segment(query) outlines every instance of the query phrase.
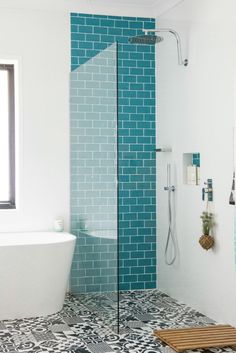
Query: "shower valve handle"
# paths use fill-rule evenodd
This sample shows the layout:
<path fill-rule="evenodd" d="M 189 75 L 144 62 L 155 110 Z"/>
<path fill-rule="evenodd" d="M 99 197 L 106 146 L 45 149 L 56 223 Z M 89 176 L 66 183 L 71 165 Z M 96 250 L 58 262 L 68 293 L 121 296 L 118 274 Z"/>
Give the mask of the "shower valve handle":
<path fill-rule="evenodd" d="M 174 192 L 175 190 L 175 186 L 171 186 L 169 187 L 168 186 L 164 187 L 165 192 L 166 191 L 170 191 Z"/>
<path fill-rule="evenodd" d="M 206 187 L 202 188 L 202 200 L 205 201 L 206 193 L 207 195 L 208 201 L 213 201 L 213 192 L 212 183 L 212 179 L 207 179 L 207 182 L 204 182 L 204 185 L 206 185 Z"/>

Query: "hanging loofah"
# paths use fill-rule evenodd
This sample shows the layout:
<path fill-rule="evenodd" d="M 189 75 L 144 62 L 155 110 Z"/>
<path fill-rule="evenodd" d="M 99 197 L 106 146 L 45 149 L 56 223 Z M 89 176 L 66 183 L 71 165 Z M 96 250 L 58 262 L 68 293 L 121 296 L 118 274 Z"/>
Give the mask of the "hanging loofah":
<path fill-rule="evenodd" d="M 208 235 L 202 235 L 199 240 L 199 242 L 203 249 L 208 250 L 213 247 L 214 243 L 214 238 L 212 236 Z"/>

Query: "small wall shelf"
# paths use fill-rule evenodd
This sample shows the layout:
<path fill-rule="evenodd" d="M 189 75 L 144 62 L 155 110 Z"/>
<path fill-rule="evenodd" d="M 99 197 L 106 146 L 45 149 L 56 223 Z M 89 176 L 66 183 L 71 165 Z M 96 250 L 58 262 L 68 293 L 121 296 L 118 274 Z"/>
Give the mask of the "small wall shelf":
<path fill-rule="evenodd" d="M 192 153 L 183 153 L 183 184 L 195 186 L 200 185 L 200 153 L 196 152 Z"/>

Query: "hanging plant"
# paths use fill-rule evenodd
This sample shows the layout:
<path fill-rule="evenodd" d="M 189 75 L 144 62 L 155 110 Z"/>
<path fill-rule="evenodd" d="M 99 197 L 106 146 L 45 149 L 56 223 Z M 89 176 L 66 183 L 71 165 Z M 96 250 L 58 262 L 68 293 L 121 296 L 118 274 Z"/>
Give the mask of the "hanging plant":
<path fill-rule="evenodd" d="M 208 212 L 203 212 L 200 218 L 202 219 L 202 225 L 203 235 L 200 237 L 199 242 L 202 247 L 206 250 L 208 250 L 213 247 L 214 243 L 214 239 L 210 234 L 211 231 L 214 225 L 214 217 L 212 213 Z"/>

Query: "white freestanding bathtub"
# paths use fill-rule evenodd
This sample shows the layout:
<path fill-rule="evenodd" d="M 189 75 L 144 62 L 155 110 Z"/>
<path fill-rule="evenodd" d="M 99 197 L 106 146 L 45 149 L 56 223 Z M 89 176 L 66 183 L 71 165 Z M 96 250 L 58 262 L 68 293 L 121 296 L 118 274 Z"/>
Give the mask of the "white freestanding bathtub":
<path fill-rule="evenodd" d="M 25 232 L 23 233 L 0 233 L 0 320 L 32 317 L 48 315 L 57 312 L 62 308 L 67 288 L 69 275 L 75 243 L 76 237 L 68 233 L 44 232 Z"/>

